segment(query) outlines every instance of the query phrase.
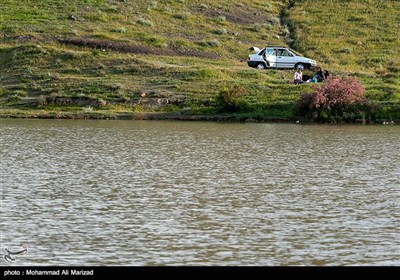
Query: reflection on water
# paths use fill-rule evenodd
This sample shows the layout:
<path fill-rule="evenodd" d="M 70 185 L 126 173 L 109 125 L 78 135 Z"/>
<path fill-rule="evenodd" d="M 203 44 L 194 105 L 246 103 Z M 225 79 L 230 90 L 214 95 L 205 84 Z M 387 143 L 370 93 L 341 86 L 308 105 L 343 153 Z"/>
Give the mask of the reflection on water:
<path fill-rule="evenodd" d="M 29 244 L 29 254 L 18 256 L 16 265 L 400 265 L 400 126 L 307 126 L 284 124 L 248 124 L 124 121 L 10 120 L 0 120 L 1 168 L 1 247 L 16 248 L 22 243 Z M 3 260 L 0 265 L 10 265 Z"/>

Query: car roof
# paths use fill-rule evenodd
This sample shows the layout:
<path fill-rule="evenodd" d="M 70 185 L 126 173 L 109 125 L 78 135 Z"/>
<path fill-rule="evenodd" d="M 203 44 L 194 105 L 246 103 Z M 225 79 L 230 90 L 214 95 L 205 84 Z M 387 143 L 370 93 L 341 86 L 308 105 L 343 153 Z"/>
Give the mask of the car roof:
<path fill-rule="evenodd" d="M 264 48 L 281 48 L 286 49 L 293 52 L 297 55 L 303 56 L 303 54 L 301 54 L 301 53 L 297 51 L 292 49 L 293 48 L 277 45 L 268 45 Z"/>

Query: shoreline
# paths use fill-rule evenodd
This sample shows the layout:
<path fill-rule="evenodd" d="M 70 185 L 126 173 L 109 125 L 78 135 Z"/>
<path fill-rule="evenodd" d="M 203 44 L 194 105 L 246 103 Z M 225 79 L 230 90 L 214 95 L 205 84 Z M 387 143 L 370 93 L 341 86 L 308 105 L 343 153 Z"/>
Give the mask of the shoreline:
<path fill-rule="evenodd" d="M 353 122 L 317 122 L 308 120 L 303 117 L 292 117 L 294 118 L 276 117 L 248 114 L 220 114 L 206 115 L 202 114 L 196 115 L 192 115 L 179 112 L 111 112 L 107 111 L 89 112 L 67 111 L 47 111 L 41 110 L 37 112 L 33 111 L 28 111 L 16 109 L 12 109 L 8 110 L 0 109 L 0 118 L 7 119 L 64 119 L 87 120 L 160 120 L 183 121 L 202 121 L 225 122 L 269 123 L 292 123 L 315 124 L 352 124 L 350 125 L 359 124 L 365 125 L 370 124 L 374 125 L 379 124 L 395 124 L 400 125 L 400 119 L 393 119 L 395 120 L 386 119 L 368 120 L 358 119 Z"/>
<path fill-rule="evenodd" d="M 97 112 L 58 111 L 56 112 L 52 111 L 28 112 L 21 110 L 12 110 L 8 112 L 2 112 L 0 109 L 0 118 L 7 119 L 5 118 L 34 119 L 65 119 L 88 120 L 165 120 L 188 121 L 216 121 L 239 122 L 272 122 L 291 123 L 296 121 L 290 118 L 258 116 L 254 116 L 247 114 L 219 114 L 207 115 L 201 114 L 197 115 L 183 114 L 180 112 L 109 112 L 105 111 Z"/>

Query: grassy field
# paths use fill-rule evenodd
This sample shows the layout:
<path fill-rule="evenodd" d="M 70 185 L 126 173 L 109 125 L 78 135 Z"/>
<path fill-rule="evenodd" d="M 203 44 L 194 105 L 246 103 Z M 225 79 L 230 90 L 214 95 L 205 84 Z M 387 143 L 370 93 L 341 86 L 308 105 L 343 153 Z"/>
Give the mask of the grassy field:
<path fill-rule="evenodd" d="M 209 115 L 222 113 L 218 93 L 240 87 L 238 112 L 252 116 L 293 118 L 296 114 L 296 101 L 301 93 L 313 91 L 311 85 L 295 86 L 289 83 L 294 73 L 290 70 L 257 70 L 247 67 L 246 60 L 250 47 L 271 44 L 290 45 L 307 56 L 315 59 L 325 68 L 337 74 L 349 74 L 358 77 L 366 88 L 368 99 L 379 105 L 378 118 L 400 118 L 400 60 L 399 33 L 400 1 L 337 0 L 323 1 L 205 1 L 183 0 L 156 1 L 110 0 L 33 1 L 0 0 L 0 114 L 20 115 L 47 112 L 54 115 L 73 113 L 95 114 L 112 113 L 123 114 L 153 112 L 183 112 L 190 115 L 202 114 Z"/>

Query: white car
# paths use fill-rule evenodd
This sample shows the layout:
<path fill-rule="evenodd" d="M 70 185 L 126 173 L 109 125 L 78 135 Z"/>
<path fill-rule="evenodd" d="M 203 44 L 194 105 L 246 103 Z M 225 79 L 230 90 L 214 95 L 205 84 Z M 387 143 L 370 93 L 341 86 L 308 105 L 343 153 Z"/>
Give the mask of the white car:
<path fill-rule="evenodd" d="M 249 55 L 247 63 L 248 63 L 248 66 L 253 67 L 258 69 L 275 68 L 295 68 L 302 67 L 306 69 L 312 68 L 316 66 L 316 61 L 302 56 L 298 53 L 291 49 L 285 47 L 279 46 L 268 46 L 260 50 L 256 47 L 249 48 L 256 53 Z"/>

